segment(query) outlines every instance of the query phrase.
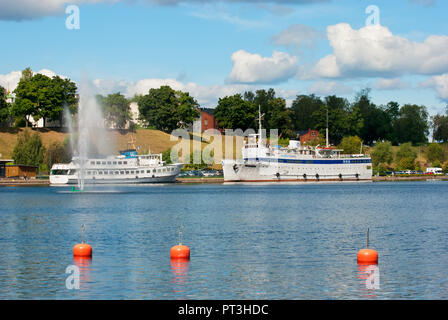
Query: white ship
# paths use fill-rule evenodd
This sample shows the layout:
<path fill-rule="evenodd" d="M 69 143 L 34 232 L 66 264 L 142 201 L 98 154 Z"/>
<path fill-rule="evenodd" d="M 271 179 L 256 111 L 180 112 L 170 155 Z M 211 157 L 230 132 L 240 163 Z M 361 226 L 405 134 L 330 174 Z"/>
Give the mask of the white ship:
<path fill-rule="evenodd" d="M 293 181 L 297 182 L 340 181 L 372 181 L 372 162 L 370 156 L 362 154 L 342 154 L 343 150 L 330 148 L 328 141 L 328 128 L 326 136 L 326 147 L 301 146 L 299 141 L 290 140 L 289 146 L 284 148 L 280 147 L 274 148 L 263 142 L 261 122 L 262 116 L 260 112 L 259 119 L 259 129 L 258 134 L 252 134 L 248 136 L 248 141 L 244 141 L 242 152 L 242 159 L 226 159 L 222 161 L 224 182 L 280 182 Z"/>
<path fill-rule="evenodd" d="M 75 156 L 69 164 L 54 164 L 51 169 L 50 178 L 50 185 L 78 184 L 81 178 L 84 184 L 122 184 L 157 183 L 175 182 L 177 176 L 178 176 L 183 165 L 182 163 L 166 164 L 162 159 L 162 154 L 158 154 L 138 155 L 136 149 L 127 149 L 120 152 L 119 156 L 109 156 L 105 158 L 86 159 L 83 166 L 80 166 L 81 160 Z"/>

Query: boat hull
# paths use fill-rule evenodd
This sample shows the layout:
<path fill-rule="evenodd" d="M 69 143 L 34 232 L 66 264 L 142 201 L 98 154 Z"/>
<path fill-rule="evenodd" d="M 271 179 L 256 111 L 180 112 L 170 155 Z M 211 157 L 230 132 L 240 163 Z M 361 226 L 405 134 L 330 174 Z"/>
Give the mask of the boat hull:
<path fill-rule="evenodd" d="M 261 161 L 257 162 L 248 162 L 232 160 L 224 160 L 223 163 L 224 182 L 299 182 L 303 183 L 312 182 L 321 182 L 326 181 L 331 182 L 368 181 L 372 181 L 372 173 L 371 164 L 365 163 L 370 159 L 356 159 L 359 160 L 365 160 L 365 162 L 357 163 L 331 163 L 333 162 L 315 164 L 297 163 L 265 162 Z"/>

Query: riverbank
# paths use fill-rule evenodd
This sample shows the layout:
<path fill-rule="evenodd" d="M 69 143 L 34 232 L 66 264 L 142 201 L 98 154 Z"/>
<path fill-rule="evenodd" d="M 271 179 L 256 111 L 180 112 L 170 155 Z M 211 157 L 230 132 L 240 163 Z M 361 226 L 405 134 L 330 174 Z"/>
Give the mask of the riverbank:
<path fill-rule="evenodd" d="M 372 182 L 391 181 L 415 181 L 438 180 L 448 180 L 448 176 L 434 176 L 429 176 L 376 176 L 372 177 Z M 46 185 L 50 184 L 49 180 L 45 179 L 31 179 L 27 180 L 19 179 L 0 179 L 0 186 L 9 186 L 24 185 L 29 186 Z M 177 178 L 177 183 L 191 183 L 214 184 L 219 184 L 224 182 L 223 177 L 191 177 L 187 178 L 183 177 L 181 178 Z"/>
<path fill-rule="evenodd" d="M 34 186 L 41 185 L 49 185 L 50 183 L 48 179 L 26 179 L 28 180 L 22 179 L 6 179 L 2 178 L 4 179 L 0 179 L 0 186 L 3 185 L 9 186 L 20 185 Z"/>

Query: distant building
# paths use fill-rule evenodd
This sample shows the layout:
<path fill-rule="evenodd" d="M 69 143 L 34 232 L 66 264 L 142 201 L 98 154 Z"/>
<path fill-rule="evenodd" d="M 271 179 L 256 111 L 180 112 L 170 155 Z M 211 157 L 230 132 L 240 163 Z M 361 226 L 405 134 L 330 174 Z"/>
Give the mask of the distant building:
<path fill-rule="evenodd" d="M 0 178 L 2 178 L 6 177 L 6 164 L 10 162 L 11 162 L 15 161 L 11 159 L 0 159 Z M 1 153 L 0 156 L 1 158 Z"/>
<path fill-rule="evenodd" d="M 14 178 L 25 177 L 27 178 L 36 177 L 38 167 L 37 166 L 25 165 L 16 164 L 12 164 L 10 165 L 6 165 L 5 168 L 6 177 L 9 178 Z"/>
<path fill-rule="evenodd" d="M 203 133 L 205 131 L 209 129 L 215 129 L 221 131 L 218 127 L 217 121 L 215 119 L 214 114 L 213 116 L 214 109 L 208 108 L 197 108 L 200 113 L 200 114 L 199 118 L 193 123 L 194 124 L 187 129 L 192 130 L 193 130 L 193 127 L 195 131 Z"/>
<path fill-rule="evenodd" d="M 300 137 L 300 144 L 303 145 L 307 144 L 313 140 L 318 139 L 319 133 L 319 131 L 310 129 L 306 131 L 301 131 L 296 134 Z"/>

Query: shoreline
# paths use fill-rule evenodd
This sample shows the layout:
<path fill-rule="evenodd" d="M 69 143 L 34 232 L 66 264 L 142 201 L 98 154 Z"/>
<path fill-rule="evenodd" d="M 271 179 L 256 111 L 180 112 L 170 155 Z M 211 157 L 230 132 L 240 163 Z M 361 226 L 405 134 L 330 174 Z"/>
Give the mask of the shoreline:
<path fill-rule="evenodd" d="M 372 176 L 372 182 L 397 181 L 409 181 L 444 180 L 448 180 L 448 176 L 432 176 L 402 176 L 398 177 L 388 176 Z M 0 186 L 41 186 L 50 185 L 49 179 L 32 179 L 28 180 L 18 179 L 0 179 Z M 191 178 L 187 178 L 183 177 L 181 178 L 177 178 L 176 183 L 189 183 L 196 184 L 200 183 L 205 184 L 220 184 L 224 182 L 224 179 L 221 177 L 214 178 L 209 177 Z"/>

